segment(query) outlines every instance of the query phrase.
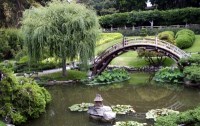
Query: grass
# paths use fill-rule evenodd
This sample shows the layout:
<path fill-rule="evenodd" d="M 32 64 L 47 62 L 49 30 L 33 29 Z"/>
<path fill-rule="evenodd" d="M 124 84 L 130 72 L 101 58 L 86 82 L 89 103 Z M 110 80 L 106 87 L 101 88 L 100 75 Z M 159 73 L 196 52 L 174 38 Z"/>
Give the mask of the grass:
<path fill-rule="evenodd" d="M 195 37 L 195 41 L 192 47 L 185 49 L 184 50 L 184 51 L 189 52 L 200 52 L 200 35 L 196 35 Z"/>
<path fill-rule="evenodd" d="M 125 66 L 140 67 L 148 65 L 148 64 L 144 59 L 137 57 L 137 52 L 135 51 L 130 51 L 128 52 L 123 54 L 119 56 L 112 60 L 111 65 Z"/>
<path fill-rule="evenodd" d="M 122 38 L 124 36 L 120 33 L 101 33 L 100 38 L 99 36 L 100 39 L 96 42 L 96 46 L 98 46 L 112 41 L 118 39 Z"/>
<path fill-rule="evenodd" d="M 77 80 L 86 79 L 87 77 L 87 73 L 85 72 L 74 70 L 68 70 L 67 72 L 67 76 L 65 77 L 63 77 L 61 72 L 58 72 L 50 74 L 42 75 L 40 76 L 41 80 L 46 81 L 54 80 L 61 81 L 73 80 Z"/>
<path fill-rule="evenodd" d="M 116 40 L 106 43 L 96 47 L 95 50 L 95 55 L 97 55 L 104 51 L 106 49 L 112 46 L 113 45 L 115 45 L 117 43 L 122 42 L 122 39 L 116 39 Z"/>
<path fill-rule="evenodd" d="M 120 56 L 115 58 L 115 59 L 112 60 L 111 65 L 125 66 L 138 67 L 148 66 L 149 65 L 147 61 L 146 62 L 144 58 L 141 58 L 137 56 L 137 52 L 135 51 L 130 51 L 126 53 L 125 53 Z M 167 57 L 163 65 L 164 66 L 170 66 L 174 64 L 174 61 L 172 59 L 168 58 Z"/>

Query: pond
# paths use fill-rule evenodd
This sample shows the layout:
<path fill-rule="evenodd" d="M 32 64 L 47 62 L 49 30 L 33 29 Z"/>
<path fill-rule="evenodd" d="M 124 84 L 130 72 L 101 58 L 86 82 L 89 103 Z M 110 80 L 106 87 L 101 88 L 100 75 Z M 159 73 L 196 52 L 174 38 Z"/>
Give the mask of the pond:
<path fill-rule="evenodd" d="M 101 94 L 104 100 L 104 105 L 115 105 L 119 104 L 124 105 L 122 104 L 132 105 L 134 109 L 135 109 L 137 113 L 144 113 L 151 109 L 164 108 L 168 107 L 172 107 L 180 111 L 182 111 L 196 107 L 200 102 L 199 95 L 200 97 L 200 91 L 197 89 L 186 88 L 178 86 L 173 86 L 160 84 L 156 84 L 152 82 L 149 82 L 150 78 L 151 78 L 151 74 L 143 73 L 133 73 L 130 80 L 125 82 L 116 84 L 101 86 L 86 86 L 78 84 L 54 86 L 47 88 L 51 94 L 53 99 L 47 109 L 47 112 L 43 114 L 40 118 L 31 120 L 24 126 L 110 126 L 107 124 L 103 124 L 98 122 L 94 122 L 89 119 L 86 112 L 70 112 L 68 108 L 70 106 L 77 103 L 88 102 L 92 103 L 94 98 L 97 93 Z M 117 117 L 117 121 L 128 120 L 133 120 L 141 122 L 148 122 L 144 117 L 140 116 L 136 117 L 132 115 L 121 115 Z"/>

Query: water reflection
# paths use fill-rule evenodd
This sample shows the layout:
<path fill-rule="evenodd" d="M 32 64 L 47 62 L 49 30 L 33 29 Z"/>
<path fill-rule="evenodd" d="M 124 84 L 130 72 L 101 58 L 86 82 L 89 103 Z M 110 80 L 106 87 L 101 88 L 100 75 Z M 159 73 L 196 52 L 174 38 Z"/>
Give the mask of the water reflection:
<path fill-rule="evenodd" d="M 101 94 L 104 99 L 104 104 L 106 105 L 127 104 L 132 105 L 137 112 L 142 113 L 146 112 L 150 109 L 169 107 L 175 105 L 184 105 L 177 109 L 181 111 L 185 110 L 189 108 L 193 108 L 198 105 L 199 105 L 200 101 L 199 97 L 200 95 L 199 91 L 195 89 L 188 89 L 178 86 L 175 89 L 163 86 L 157 84 L 153 84 L 149 82 L 149 78 L 150 74 L 140 73 L 132 74 L 131 80 L 118 84 L 109 85 L 105 86 L 92 86 L 90 87 L 82 85 L 77 84 L 69 86 L 56 86 L 48 87 L 48 89 L 52 95 L 53 100 L 46 110 L 48 111 L 38 119 L 34 119 L 29 122 L 24 126 L 108 126 L 108 124 L 104 124 L 97 122 L 90 121 L 86 113 L 72 112 L 69 111 L 68 108 L 70 106 L 77 103 L 88 102 L 93 102 L 94 97 L 97 93 Z M 121 116 L 117 116 L 118 120 L 136 120 L 140 122 L 146 122 L 147 120 L 139 118 L 135 118 L 134 116 L 128 115 L 123 115 Z"/>

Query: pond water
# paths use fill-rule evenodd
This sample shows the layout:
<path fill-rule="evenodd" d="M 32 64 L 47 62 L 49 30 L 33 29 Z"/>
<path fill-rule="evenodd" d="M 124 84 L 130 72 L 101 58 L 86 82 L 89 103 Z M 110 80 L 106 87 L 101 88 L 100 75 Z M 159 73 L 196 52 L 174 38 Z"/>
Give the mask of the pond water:
<path fill-rule="evenodd" d="M 96 93 L 101 94 L 104 100 L 104 105 L 115 105 L 119 104 L 124 105 L 122 104 L 132 105 L 136 111 L 136 112 L 140 113 L 144 113 L 151 109 L 163 108 L 170 107 L 176 108 L 177 110 L 182 111 L 195 107 L 200 104 L 200 90 L 196 89 L 186 88 L 178 86 L 171 86 L 167 85 L 163 86 L 163 84 L 156 84 L 152 82 L 149 82 L 151 75 L 146 73 L 133 73 L 131 79 L 128 81 L 121 83 L 103 86 L 86 86 L 78 84 L 47 87 L 52 96 L 52 101 L 47 108 L 47 112 L 43 114 L 40 118 L 32 120 L 25 124 L 25 126 L 109 126 L 109 124 L 105 124 L 98 122 L 94 122 L 89 119 L 86 112 L 70 112 L 68 108 L 70 106 L 77 103 L 88 102 L 92 103 Z M 124 115 L 118 116 L 117 114 L 117 121 L 128 120 L 133 120 L 141 122 L 149 122 L 145 118 L 141 117 L 136 117 L 132 115 Z"/>

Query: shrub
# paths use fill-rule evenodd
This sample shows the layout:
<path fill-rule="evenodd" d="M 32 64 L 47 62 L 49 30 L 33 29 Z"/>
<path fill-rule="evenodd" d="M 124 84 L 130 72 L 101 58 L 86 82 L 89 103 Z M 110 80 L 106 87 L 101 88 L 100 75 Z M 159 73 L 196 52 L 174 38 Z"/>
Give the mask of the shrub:
<path fill-rule="evenodd" d="M 173 44 L 175 43 L 174 40 L 174 32 L 172 31 L 165 31 L 163 32 L 162 32 L 158 34 L 158 38 L 162 40 L 165 40 Z"/>
<path fill-rule="evenodd" d="M 23 43 L 23 38 L 20 30 L 16 29 L 0 29 L 0 46 L 1 44 L 0 51 L 0 58 L 3 59 L 9 59 L 14 57 L 19 50 L 21 50 Z"/>
<path fill-rule="evenodd" d="M 188 110 L 184 112 L 179 113 L 178 115 L 176 114 L 169 115 L 164 117 L 159 117 L 156 122 L 155 125 L 156 126 L 176 126 L 182 124 L 182 125 L 191 126 L 198 126 L 200 123 L 200 107 L 197 108 L 192 110 Z"/>
<path fill-rule="evenodd" d="M 143 28 L 142 28 L 140 32 L 140 36 L 144 36 L 143 37 L 147 36 L 147 29 Z"/>
<path fill-rule="evenodd" d="M 187 66 L 196 65 L 200 65 L 200 56 L 199 55 L 195 55 L 197 56 L 193 56 L 188 58 L 183 58 L 179 60 L 179 63 L 182 67 Z"/>
<path fill-rule="evenodd" d="M 7 117 L 11 119 L 14 124 L 19 124 L 24 122 L 29 118 L 37 118 L 43 112 L 45 112 L 45 108 L 47 104 L 51 101 L 51 97 L 48 91 L 44 88 L 38 86 L 36 82 L 30 79 L 24 78 L 18 79 L 10 70 L 3 68 L 5 67 L 1 67 L 0 70 L 3 74 L 4 76 L 2 80 L 0 82 L 0 93 L 1 91 L 0 100 L 0 108 L 2 108 L 0 111 L 0 116 L 3 117 Z"/>
<path fill-rule="evenodd" d="M 195 39 L 195 35 L 194 32 L 188 29 L 185 29 L 181 30 L 177 32 L 175 38 L 176 36 L 175 42 L 176 40 L 176 44 L 179 48 L 183 49 L 191 47 L 193 44 Z"/>
<path fill-rule="evenodd" d="M 124 36 L 120 33 L 102 33 L 99 38 L 100 39 L 96 42 L 96 46 L 98 46 L 109 42 L 114 40 L 122 38 Z"/>
<path fill-rule="evenodd" d="M 177 68 L 171 68 L 168 67 L 161 69 L 157 72 L 156 73 L 154 77 L 154 80 L 158 82 L 170 82 L 175 83 L 182 82 L 184 76 L 181 71 Z"/>
<path fill-rule="evenodd" d="M 87 77 L 87 73 L 85 72 L 74 70 L 68 70 L 67 73 L 67 77 L 63 77 L 61 72 L 51 73 L 53 74 L 42 75 L 40 76 L 41 80 L 45 81 L 56 80 L 60 81 L 69 80 L 77 80 L 86 79 Z"/>
<path fill-rule="evenodd" d="M 31 63 L 30 65 L 29 61 L 29 57 L 28 56 L 24 56 L 20 58 L 18 62 L 15 63 L 14 67 L 14 71 L 20 73 L 18 72 L 23 72 L 38 71 L 52 69 L 57 68 L 61 66 L 61 63 L 54 59 L 49 61 L 49 60 L 46 59 L 40 62 L 35 63 Z"/>
<path fill-rule="evenodd" d="M 188 66 L 184 68 L 183 73 L 185 75 L 185 79 L 189 80 L 195 83 L 199 83 L 200 81 L 200 74 L 199 70 L 200 72 L 200 67 L 198 66 Z"/>

